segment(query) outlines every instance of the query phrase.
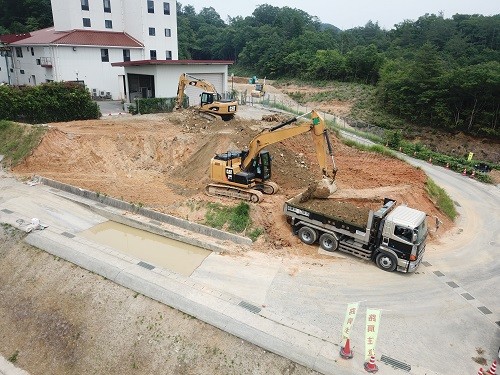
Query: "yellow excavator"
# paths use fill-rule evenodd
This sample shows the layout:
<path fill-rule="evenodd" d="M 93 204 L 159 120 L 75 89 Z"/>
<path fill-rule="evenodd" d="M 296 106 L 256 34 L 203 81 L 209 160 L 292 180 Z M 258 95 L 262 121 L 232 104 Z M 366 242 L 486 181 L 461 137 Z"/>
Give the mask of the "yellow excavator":
<path fill-rule="evenodd" d="M 183 101 L 185 88 L 188 86 L 193 86 L 203 91 L 200 96 L 201 100 L 200 106 L 197 108 L 201 113 L 205 113 L 212 117 L 219 116 L 225 121 L 231 120 L 237 111 L 237 101 L 229 99 L 223 99 L 220 94 L 218 94 L 214 85 L 207 81 L 184 73 L 180 75 L 177 92 L 176 105 L 176 109 L 181 109 Z"/>
<path fill-rule="evenodd" d="M 268 151 L 264 150 L 265 147 L 295 136 L 305 133 L 310 132 L 312 136 L 318 161 L 322 174 L 322 179 L 309 187 L 308 192 L 312 197 L 321 198 L 327 198 L 337 190 L 334 182 L 337 170 L 335 163 L 331 144 L 323 118 L 314 110 L 301 116 L 295 117 L 263 131 L 259 134 L 249 143 L 248 150 L 238 151 L 230 151 L 216 155 L 211 159 L 210 172 L 210 177 L 213 182 L 206 187 L 207 195 L 231 197 L 256 203 L 262 201 L 264 194 L 275 194 L 278 190 L 278 185 L 270 180 L 272 175 L 272 159 Z M 302 122 L 290 127 L 284 127 L 295 122 L 310 114 L 310 119 L 306 122 Z M 330 172 L 327 168 L 327 153 L 331 158 L 333 167 Z"/>

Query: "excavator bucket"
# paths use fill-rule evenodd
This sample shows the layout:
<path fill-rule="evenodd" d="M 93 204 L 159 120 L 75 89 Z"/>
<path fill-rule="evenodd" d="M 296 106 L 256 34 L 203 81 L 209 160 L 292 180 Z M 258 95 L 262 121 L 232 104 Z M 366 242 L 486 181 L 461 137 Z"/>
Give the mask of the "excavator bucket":
<path fill-rule="evenodd" d="M 337 189 L 336 185 L 333 180 L 332 180 L 328 178 L 324 178 L 321 180 L 316 182 L 316 186 L 313 195 L 316 198 L 325 199 L 327 198 L 334 193 Z"/>
<path fill-rule="evenodd" d="M 336 185 L 332 179 L 326 177 L 321 180 L 315 182 L 309 185 L 309 186 L 305 192 L 301 194 L 300 202 L 302 203 L 314 198 L 325 199 L 329 198 L 337 189 Z"/>

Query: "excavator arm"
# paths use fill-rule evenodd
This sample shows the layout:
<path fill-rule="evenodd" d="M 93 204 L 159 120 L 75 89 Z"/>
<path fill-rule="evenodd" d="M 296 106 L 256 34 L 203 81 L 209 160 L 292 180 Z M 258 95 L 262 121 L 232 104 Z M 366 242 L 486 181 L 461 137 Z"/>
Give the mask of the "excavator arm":
<path fill-rule="evenodd" d="M 217 99 L 219 98 L 219 94 L 218 94 L 214 85 L 209 82 L 189 75 L 185 73 L 180 75 L 178 84 L 176 104 L 176 108 L 180 108 L 182 105 L 184 93 L 185 89 L 187 85 L 196 87 L 205 92 L 213 93 Z"/>
<path fill-rule="evenodd" d="M 315 110 L 306 114 L 286 121 L 272 128 L 265 130 L 254 138 L 250 143 L 248 153 L 242 163 L 242 169 L 246 170 L 261 150 L 267 146 L 304 133 L 311 132 L 318 162 L 324 177 L 334 180 L 337 170 L 334 159 L 332 147 L 324 121 Z M 294 127 L 284 128 L 282 127 L 295 122 L 300 118 L 311 114 L 311 118 L 309 122 L 300 124 Z M 330 173 L 327 169 L 327 153 L 331 157 L 333 168 Z"/>

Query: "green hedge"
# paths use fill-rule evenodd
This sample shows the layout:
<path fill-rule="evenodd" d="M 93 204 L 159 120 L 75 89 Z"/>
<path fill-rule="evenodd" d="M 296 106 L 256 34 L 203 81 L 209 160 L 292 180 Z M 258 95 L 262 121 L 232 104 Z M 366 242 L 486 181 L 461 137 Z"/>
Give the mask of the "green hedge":
<path fill-rule="evenodd" d="M 67 121 L 89 119 L 95 119 L 100 117 L 100 113 L 98 105 L 92 100 L 89 91 L 83 86 L 75 83 L 63 82 L 52 82 L 34 86 L 0 86 L 0 119 L 16 121 L 22 121 L 30 123 L 41 123 Z"/>
<path fill-rule="evenodd" d="M 143 114 L 158 113 L 171 112 L 174 110 L 176 103 L 176 98 L 142 98 L 134 100 L 136 104 L 129 106 L 129 112 L 133 114 Z M 183 101 L 183 106 L 185 109 L 188 105 L 188 100 L 187 96 L 184 96 Z"/>

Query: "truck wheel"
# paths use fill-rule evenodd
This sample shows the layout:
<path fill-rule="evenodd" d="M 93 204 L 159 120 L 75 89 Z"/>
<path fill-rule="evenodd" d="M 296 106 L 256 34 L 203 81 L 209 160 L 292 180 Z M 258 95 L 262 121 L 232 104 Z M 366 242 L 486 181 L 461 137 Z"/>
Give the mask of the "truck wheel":
<path fill-rule="evenodd" d="M 336 237 L 328 233 L 325 233 L 320 236 L 319 243 L 321 248 L 326 251 L 331 252 L 337 250 L 338 244 Z"/>
<path fill-rule="evenodd" d="M 314 243 L 317 239 L 317 234 L 315 230 L 306 226 L 300 228 L 298 232 L 298 236 L 302 242 L 303 242 L 310 245 Z"/>
<path fill-rule="evenodd" d="M 376 263 L 379 268 L 386 271 L 391 272 L 395 270 L 397 266 L 397 260 L 392 254 L 384 253 L 379 253 L 376 258 Z"/>

